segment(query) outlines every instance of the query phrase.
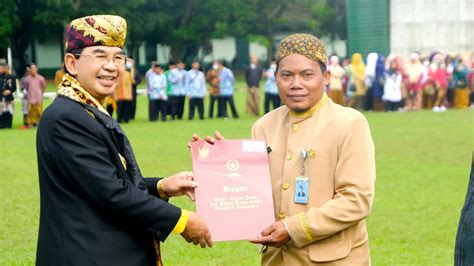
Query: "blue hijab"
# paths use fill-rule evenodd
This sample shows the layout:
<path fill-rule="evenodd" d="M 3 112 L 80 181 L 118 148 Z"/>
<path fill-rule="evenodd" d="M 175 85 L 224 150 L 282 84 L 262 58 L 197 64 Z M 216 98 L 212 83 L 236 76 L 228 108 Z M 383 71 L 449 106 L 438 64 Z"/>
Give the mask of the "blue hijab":
<path fill-rule="evenodd" d="M 384 90 L 384 84 L 385 80 L 384 79 L 385 69 L 385 65 L 384 63 L 385 59 L 384 55 L 379 53 L 378 55 L 376 64 L 375 69 L 375 77 L 372 88 L 372 96 L 375 97 L 381 98 L 383 96 Z"/>

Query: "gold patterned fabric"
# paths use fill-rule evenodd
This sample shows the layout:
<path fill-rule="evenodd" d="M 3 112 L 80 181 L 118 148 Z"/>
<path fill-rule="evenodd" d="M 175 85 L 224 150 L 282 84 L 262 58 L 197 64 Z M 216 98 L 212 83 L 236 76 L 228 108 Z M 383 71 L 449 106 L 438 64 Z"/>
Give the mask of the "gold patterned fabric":
<path fill-rule="evenodd" d="M 300 113 L 289 110 L 289 113 L 290 117 L 301 118 L 307 118 L 312 116 L 320 110 L 326 105 L 328 104 L 329 100 L 329 98 L 325 92 L 324 92 L 320 100 L 310 109 L 304 112 Z"/>
<path fill-rule="evenodd" d="M 67 97 L 75 101 L 83 103 L 94 107 L 106 114 L 109 115 L 105 108 L 101 105 L 97 99 L 96 99 L 85 90 L 74 77 L 66 73 L 63 78 L 58 88 L 58 95 L 62 95 Z"/>
<path fill-rule="evenodd" d="M 43 104 L 41 103 L 37 103 L 35 104 L 29 104 L 28 106 L 28 110 L 27 121 L 28 125 L 32 126 L 36 126 L 39 122 L 42 114 L 43 108 Z"/>
<path fill-rule="evenodd" d="M 324 43 L 313 35 L 301 33 L 297 33 L 290 35 L 281 41 L 277 49 L 276 59 L 278 63 L 282 58 L 283 58 L 291 54 L 299 54 L 304 56 L 312 60 L 318 61 L 326 65 L 327 61 L 326 49 Z"/>
<path fill-rule="evenodd" d="M 72 21 L 66 26 L 65 39 L 65 51 L 70 52 L 74 50 L 92 46 L 107 46 L 123 48 L 126 37 L 127 25 L 126 20 L 121 17 L 112 15 L 95 15 L 93 16 L 88 16 L 76 19 Z"/>
<path fill-rule="evenodd" d="M 305 236 L 310 242 L 314 242 L 315 240 L 315 239 L 312 232 L 312 228 L 306 213 L 302 213 L 298 215 L 299 221 L 303 230 L 303 232 Z"/>

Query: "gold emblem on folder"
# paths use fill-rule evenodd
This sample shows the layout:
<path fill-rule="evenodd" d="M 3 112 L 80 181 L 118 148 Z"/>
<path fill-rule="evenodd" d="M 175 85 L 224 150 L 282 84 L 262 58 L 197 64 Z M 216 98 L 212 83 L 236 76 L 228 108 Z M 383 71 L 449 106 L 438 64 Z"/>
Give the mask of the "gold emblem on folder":
<path fill-rule="evenodd" d="M 210 150 L 207 148 L 198 148 L 199 157 L 204 159 L 209 157 Z"/>
<path fill-rule="evenodd" d="M 239 168 L 240 166 L 238 161 L 236 160 L 228 160 L 226 164 L 226 165 L 228 169 L 229 170 L 233 172 L 236 172 Z"/>

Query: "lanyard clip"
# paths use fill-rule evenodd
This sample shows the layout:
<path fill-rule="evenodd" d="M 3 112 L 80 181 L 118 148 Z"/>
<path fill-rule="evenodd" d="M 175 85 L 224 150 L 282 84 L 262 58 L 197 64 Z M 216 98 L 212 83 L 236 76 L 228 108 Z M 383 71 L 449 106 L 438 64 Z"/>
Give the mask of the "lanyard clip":
<path fill-rule="evenodd" d="M 308 154 L 306 150 L 302 149 L 301 151 L 301 155 L 303 159 L 303 162 L 308 156 Z"/>
<path fill-rule="evenodd" d="M 301 169 L 301 175 L 304 176 L 305 172 L 305 168 L 304 163 L 306 159 L 308 156 L 308 154 L 306 150 L 302 149 L 301 152 L 302 159 L 301 164 L 302 162 Z"/>

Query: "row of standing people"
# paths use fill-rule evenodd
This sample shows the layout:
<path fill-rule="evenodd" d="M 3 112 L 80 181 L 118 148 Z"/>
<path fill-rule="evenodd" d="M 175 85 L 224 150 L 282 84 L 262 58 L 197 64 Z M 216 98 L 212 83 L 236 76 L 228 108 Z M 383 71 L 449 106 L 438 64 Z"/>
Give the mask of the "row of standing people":
<path fill-rule="evenodd" d="M 389 55 L 386 60 L 383 55 L 375 53 L 369 53 L 365 64 L 361 54 L 357 53 L 353 54 L 351 61 L 344 61 L 341 67 L 338 56 L 331 56 L 328 68 L 330 75 L 330 81 L 328 87 L 328 95 L 337 103 L 361 110 L 390 111 L 402 110 L 415 111 L 423 108 L 435 111 L 443 111 L 449 108 L 467 108 L 473 101 L 473 83 L 474 73 L 469 55 L 451 57 L 445 54 L 435 52 L 428 56 L 422 58 L 419 53 L 415 52 L 411 54 L 409 62 L 405 64 L 403 58 L 398 55 Z"/>
<path fill-rule="evenodd" d="M 196 108 L 199 118 L 204 120 L 204 98 L 209 94 L 209 104 L 208 117 L 229 118 L 228 108 L 235 119 L 239 116 L 234 100 L 235 84 L 235 78 L 232 70 L 225 66 L 221 60 L 215 60 L 206 74 L 202 71 L 200 61 L 194 60 L 190 70 L 186 72 L 184 63 L 171 61 L 169 65 L 169 69 L 165 71 L 160 65 L 154 62 L 146 74 L 147 86 L 147 94 L 149 98 L 149 121 L 155 121 L 159 119 L 166 121 L 169 114 L 172 120 L 183 118 L 185 98 L 189 97 L 189 112 L 188 119 L 193 120 Z M 265 113 L 280 106 L 281 102 L 277 88 L 274 74 L 276 67 L 276 62 L 272 63 L 266 71 L 259 65 L 256 56 L 251 56 L 251 64 L 245 69 L 245 78 L 248 86 L 247 111 L 250 115 L 259 115 L 260 90 L 259 86 L 262 76 L 266 77 L 265 88 Z"/>
<path fill-rule="evenodd" d="M 124 72 L 121 81 L 118 83 L 114 93 L 105 99 L 105 105 L 106 109 L 111 116 L 112 116 L 115 110 L 117 114 L 116 118 L 119 123 L 127 123 L 131 120 L 134 120 L 135 118 L 137 106 L 137 88 L 141 81 L 141 77 L 135 66 L 135 61 L 131 58 L 127 58 Z"/>
<path fill-rule="evenodd" d="M 365 63 L 360 53 L 352 54 L 352 61 L 346 60 L 341 65 L 337 56 L 332 56 L 328 65 L 330 77 L 327 88 L 328 94 L 334 102 L 361 110 L 388 111 L 404 110 L 415 111 L 423 108 L 435 111 L 443 111 L 450 107 L 465 108 L 474 103 L 474 74 L 472 56 L 453 56 L 435 52 L 428 56 L 422 57 L 415 51 L 406 64 L 400 55 L 389 55 L 386 60 L 382 54 L 370 53 Z M 149 121 L 155 121 L 161 118 L 164 122 L 169 114 L 172 120 L 183 118 L 185 99 L 189 97 L 189 110 L 188 119 L 193 120 L 196 108 L 200 119 L 204 119 L 204 99 L 209 93 L 209 108 L 208 117 L 228 118 L 228 106 L 234 118 L 240 117 L 234 102 L 235 80 L 233 72 L 219 60 L 215 60 L 205 76 L 201 69 L 200 61 L 194 61 L 190 70 L 186 71 L 184 63 L 171 61 L 168 70 L 164 71 L 157 63 L 152 63 L 152 67 L 146 72 L 147 92 L 149 99 Z M 264 88 L 264 111 L 267 113 L 281 104 L 274 75 L 276 64 L 274 61 L 266 71 L 259 65 L 256 56 L 251 56 L 249 65 L 245 70 L 245 79 L 248 86 L 246 108 L 248 114 L 259 116 L 260 88 L 261 77 L 266 77 Z M 114 95 L 106 100 L 108 110 L 111 114 L 117 109 L 117 120 L 122 123 L 134 119 L 136 111 L 137 86 L 141 81 L 140 75 L 135 69 L 133 60 L 128 59 L 125 74 Z M 21 79 L 20 84 L 23 95 L 23 127 L 34 127 L 38 124 L 43 108 L 43 96 L 46 86 L 45 78 L 39 74 L 37 66 L 33 63 L 28 66 L 25 76 Z M 14 97 L 17 86 L 16 78 L 8 70 L 8 65 L 0 63 L 0 128 L 12 128 Z M 55 76 L 58 83 L 63 72 L 59 70 Z"/>
<path fill-rule="evenodd" d="M 165 121 L 168 115 L 173 119 L 183 119 L 185 99 L 189 97 L 189 110 L 188 119 L 193 120 L 196 109 L 200 119 L 204 119 L 204 98 L 209 94 L 209 106 L 208 117 L 228 118 L 228 107 L 234 119 L 239 117 L 233 96 L 235 91 L 235 78 L 232 70 L 226 67 L 222 61 L 217 60 L 212 63 L 212 68 L 204 75 L 199 61 L 194 61 L 190 70 L 186 72 L 184 63 L 171 61 L 168 70 L 164 71 L 157 63 L 153 62 L 151 67 L 145 75 L 147 83 L 147 93 L 149 100 L 149 121 L 157 121 L 161 115 L 161 120 Z M 135 118 L 137 103 L 137 86 L 141 81 L 141 77 L 135 66 L 133 59 L 128 58 L 124 74 L 114 93 L 105 99 L 105 107 L 112 116 L 116 111 L 118 123 L 127 123 Z M 266 71 L 258 64 L 256 57 L 252 56 L 251 63 L 245 71 L 245 77 L 249 90 L 249 96 L 247 100 L 247 112 L 252 115 L 259 115 L 259 85 L 262 75 L 267 78 L 265 85 L 265 114 L 271 110 L 270 106 L 279 107 L 281 103 L 276 84 L 274 73 L 277 65 L 274 61 Z M 46 79 L 38 73 L 38 67 L 33 63 L 27 67 L 26 72 L 20 83 L 23 96 L 24 128 L 36 127 L 40 119 L 43 108 L 43 94 L 46 88 Z M 8 65 L 0 63 L 0 128 L 12 128 L 14 97 L 17 85 L 15 76 L 9 74 Z M 64 74 L 63 67 L 56 72 L 55 82 L 58 86 Z"/>
<path fill-rule="evenodd" d="M 149 121 L 156 121 L 159 119 L 166 121 L 169 114 L 172 120 L 176 119 L 181 120 L 184 114 L 184 108 L 186 97 L 189 97 L 189 110 L 188 119 L 193 120 L 196 108 L 198 112 L 199 119 L 204 119 L 204 99 L 207 93 L 206 81 L 206 77 L 200 69 L 200 65 L 199 61 L 193 61 L 191 70 L 187 71 L 183 62 L 179 61 L 178 62 L 170 61 L 169 65 L 169 69 L 165 71 L 158 63 L 152 61 L 152 65 L 145 75 L 147 82 L 147 93 L 149 100 Z M 210 85 L 210 94 L 209 117 L 212 118 L 214 114 L 214 106 L 218 101 L 218 117 L 228 117 L 227 112 L 227 104 L 229 105 L 234 119 L 239 117 L 233 98 L 235 81 L 232 71 L 220 62 L 216 62 L 212 69 L 207 75 Z M 220 83 L 216 86 L 212 86 L 216 83 Z M 217 92 L 214 88 L 218 88 Z"/>

